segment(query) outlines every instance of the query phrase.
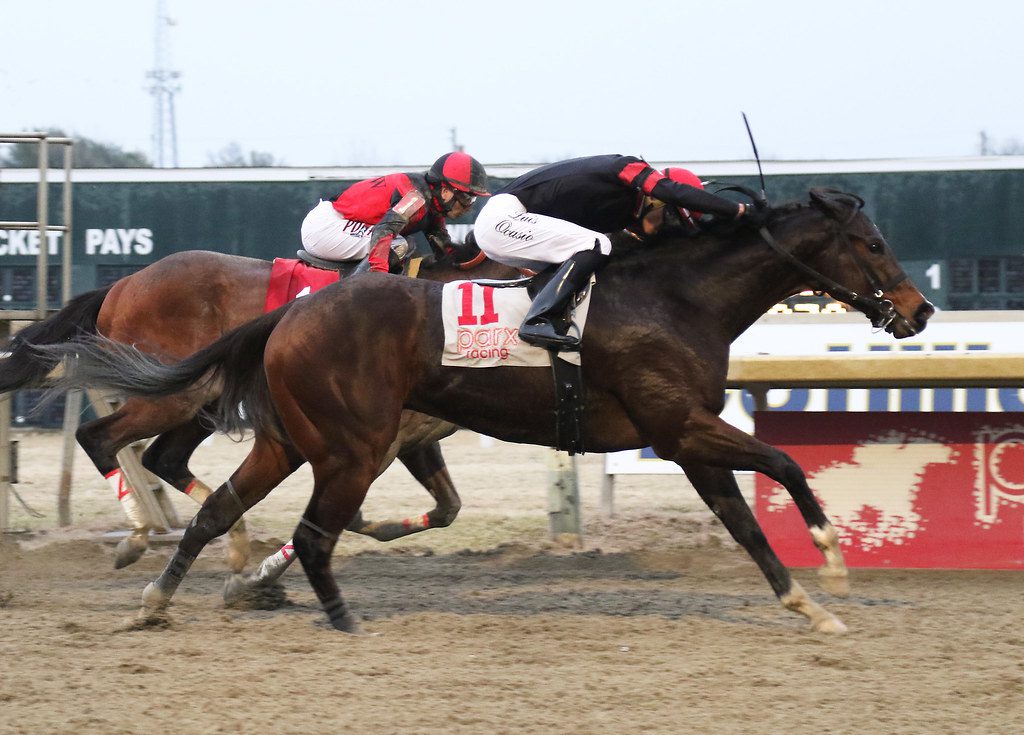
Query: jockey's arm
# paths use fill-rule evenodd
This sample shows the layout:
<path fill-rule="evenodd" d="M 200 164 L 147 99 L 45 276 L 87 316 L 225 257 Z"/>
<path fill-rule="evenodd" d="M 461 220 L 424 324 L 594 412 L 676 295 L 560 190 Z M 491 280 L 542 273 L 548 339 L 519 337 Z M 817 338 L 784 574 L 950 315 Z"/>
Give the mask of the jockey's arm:
<path fill-rule="evenodd" d="M 448 231 L 443 219 L 439 217 L 425 234 L 427 240 L 438 259 L 442 258 L 451 253 L 454 248 L 454 244 Z"/>
<path fill-rule="evenodd" d="M 389 272 L 388 262 L 391 245 L 396 235 L 400 234 L 419 211 L 427 206 L 423 196 L 414 188 L 404 195 L 402 199 L 387 211 L 372 230 L 368 258 L 371 271 Z"/>
<path fill-rule="evenodd" d="M 705 213 L 712 214 L 728 219 L 737 218 L 742 211 L 741 205 L 733 201 L 700 189 L 673 181 L 641 160 L 631 157 L 624 157 L 629 160 L 618 173 L 619 180 L 629 187 L 639 189 L 645 194 L 666 203 Z"/>

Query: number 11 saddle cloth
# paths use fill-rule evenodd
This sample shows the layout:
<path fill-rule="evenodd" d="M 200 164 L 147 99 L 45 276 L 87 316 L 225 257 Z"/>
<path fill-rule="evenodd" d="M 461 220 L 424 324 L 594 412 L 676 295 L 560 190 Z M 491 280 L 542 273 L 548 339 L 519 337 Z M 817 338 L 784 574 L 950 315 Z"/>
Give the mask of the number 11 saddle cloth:
<path fill-rule="evenodd" d="M 524 367 L 550 367 L 551 363 L 547 350 L 527 344 L 519 340 L 518 330 L 532 302 L 525 287 L 497 288 L 472 281 L 456 281 L 444 285 L 442 293 L 442 310 L 445 338 L 441 364 L 447 366 L 482 368 L 506 365 Z M 572 317 L 572 329 L 582 335 L 586 320 L 592 291 L 592 286 L 574 310 Z M 567 362 L 579 364 L 579 353 L 562 352 L 560 357 Z"/>

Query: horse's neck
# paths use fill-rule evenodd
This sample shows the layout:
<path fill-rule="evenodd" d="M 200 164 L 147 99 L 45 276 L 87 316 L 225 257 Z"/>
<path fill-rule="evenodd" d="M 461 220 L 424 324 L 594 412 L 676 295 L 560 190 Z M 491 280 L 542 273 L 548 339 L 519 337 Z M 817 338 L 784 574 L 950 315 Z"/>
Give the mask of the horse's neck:
<path fill-rule="evenodd" d="M 644 269 L 635 276 L 646 280 L 655 279 L 657 286 L 654 291 L 646 284 L 633 293 L 656 293 L 691 318 L 696 317 L 724 328 L 731 342 L 778 302 L 804 288 L 804 277 L 770 249 L 756 232 L 740 232 L 735 237 L 725 238 L 706 236 L 667 243 L 644 259 Z"/>

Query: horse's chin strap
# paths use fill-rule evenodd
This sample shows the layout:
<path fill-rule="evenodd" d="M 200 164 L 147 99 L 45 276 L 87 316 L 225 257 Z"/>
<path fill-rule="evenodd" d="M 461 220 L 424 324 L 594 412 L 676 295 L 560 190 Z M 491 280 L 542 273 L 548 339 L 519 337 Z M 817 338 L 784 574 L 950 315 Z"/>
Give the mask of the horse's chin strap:
<path fill-rule="evenodd" d="M 762 226 L 759 230 L 759 234 L 774 251 L 797 269 L 803 273 L 834 298 L 861 310 L 868 314 L 874 327 L 884 330 L 898 318 L 903 319 L 890 300 L 884 298 L 884 292 L 907 280 L 907 276 L 902 270 L 885 283 L 880 282 L 873 270 L 856 252 L 850 245 L 849 249 L 858 265 L 874 289 L 874 294 L 870 296 L 859 294 L 819 272 L 782 248 L 774 238 L 766 227 Z"/>

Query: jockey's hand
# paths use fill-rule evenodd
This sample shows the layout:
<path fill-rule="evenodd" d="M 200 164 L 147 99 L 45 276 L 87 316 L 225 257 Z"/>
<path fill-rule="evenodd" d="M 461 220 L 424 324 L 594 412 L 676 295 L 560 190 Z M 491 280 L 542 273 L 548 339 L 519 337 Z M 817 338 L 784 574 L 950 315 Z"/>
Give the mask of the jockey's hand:
<path fill-rule="evenodd" d="M 740 203 L 740 211 L 737 216 L 737 221 L 752 229 L 759 229 L 766 223 L 768 215 L 768 208 L 761 208 L 749 203 Z"/>

